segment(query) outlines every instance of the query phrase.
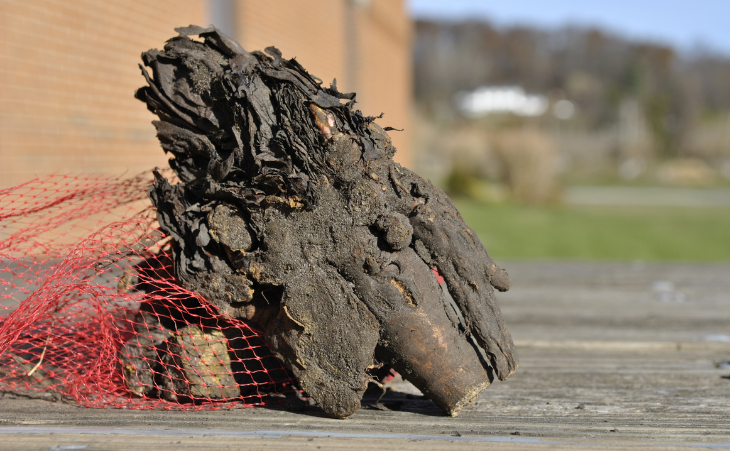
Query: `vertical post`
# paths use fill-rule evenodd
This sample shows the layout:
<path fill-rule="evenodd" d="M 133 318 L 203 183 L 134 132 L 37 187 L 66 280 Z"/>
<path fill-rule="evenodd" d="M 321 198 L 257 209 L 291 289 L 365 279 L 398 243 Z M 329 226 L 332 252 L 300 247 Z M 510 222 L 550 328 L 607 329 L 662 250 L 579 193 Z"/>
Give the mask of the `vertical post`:
<path fill-rule="evenodd" d="M 208 6 L 208 13 L 210 22 L 217 28 L 227 35 L 234 39 L 239 40 L 238 31 L 238 18 L 236 12 L 236 0 L 207 0 Z"/>
<path fill-rule="evenodd" d="M 358 85 L 360 54 L 359 47 L 360 43 L 359 36 L 360 29 L 359 24 L 361 14 L 360 10 L 369 6 L 370 0 L 345 0 L 345 16 L 344 39 L 346 44 L 345 47 L 345 79 L 341 91 L 358 92 Z"/>

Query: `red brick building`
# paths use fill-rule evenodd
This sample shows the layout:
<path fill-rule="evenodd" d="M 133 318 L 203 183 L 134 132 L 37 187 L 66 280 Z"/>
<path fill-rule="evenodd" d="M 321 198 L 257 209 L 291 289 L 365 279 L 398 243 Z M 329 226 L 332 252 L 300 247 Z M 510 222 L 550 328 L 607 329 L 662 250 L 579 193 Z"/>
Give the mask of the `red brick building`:
<path fill-rule="evenodd" d="M 151 122 L 153 116 L 132 94 L 144 81 L 137 66 L 141 52 L 154 47 L 161 48 L 177 26 L 214 23 L 234 36 L 250 51 L 275 44 L 287 57 L 295 57 L 312 73 L 328 83 L 335 77 L 342 91 L 356 91 L 360 109 L 368 115 L 386 114 L 378 123 L 407 130 L 391 133 L 398 150 L 397 160 L 407 165 L 409 161 L 410 98 L 411 94 L 410 57 L 411 26 L 403 0 L 106 0 L 0 0 L 0 158 L 0 187 L 12 186 L 38 175 L 54 173 L 134 174 L 167 162 L 157 142 Z"/>

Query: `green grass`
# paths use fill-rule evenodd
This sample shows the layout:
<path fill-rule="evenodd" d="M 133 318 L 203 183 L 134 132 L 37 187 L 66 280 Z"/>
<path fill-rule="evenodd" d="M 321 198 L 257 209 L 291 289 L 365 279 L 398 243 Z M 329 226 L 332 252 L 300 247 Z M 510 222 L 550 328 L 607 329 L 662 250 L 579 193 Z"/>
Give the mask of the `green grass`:
<path fill-rule="evenodd" d="M 674 261 L 730 261 L 730 209 L 716 208 L 628 207 L 532 206 L 514 205 L 492 205 L 457 199 L 455 203 L 466 221 L 477 233 L 492 256 L 498 259 L 564 259 Z"/>

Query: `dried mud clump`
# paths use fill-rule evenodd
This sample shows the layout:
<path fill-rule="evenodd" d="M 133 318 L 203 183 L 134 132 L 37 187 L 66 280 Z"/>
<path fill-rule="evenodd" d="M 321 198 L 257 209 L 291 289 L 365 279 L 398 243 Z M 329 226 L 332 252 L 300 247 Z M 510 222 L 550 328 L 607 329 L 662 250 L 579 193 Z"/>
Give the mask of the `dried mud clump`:
<path fill-rule="evenodd" d="M 295 60 L 284 59 L 277 48 L 249 52 L 214 28 L 189 27 L 177 29 L 180 35 L 169 40 L 163 49 L 144 52 L 142 71 L 148 84 L 135 94 L 160 118 L 154 124 L 163 149 L 174 157 L 169 161 L 180 182 L 173 185 L 158 173 L 149 193 L 163 230 L 173 237 L 174 274 L 185 288 L 199 293 L 226 315 L 256 321 L 265 331 L 265 339 L 314 401 L 333 417 L 347 417 L 360 407 L 360 400 L 370 378 L 368 371 L 378 364 L 391 365 L 451 415 L 455 415 L 496 377 L 506 380 L 517 368 L 517 355 L 495 299 L 494 289 L 506 291 L 511 283 L 505 271 L 497 267 L 444 192 L 392 160 L 395 150 L 386 131 L 354 108 L 355 95 L 339 93 L 334 82 L 328 89 Z"/>

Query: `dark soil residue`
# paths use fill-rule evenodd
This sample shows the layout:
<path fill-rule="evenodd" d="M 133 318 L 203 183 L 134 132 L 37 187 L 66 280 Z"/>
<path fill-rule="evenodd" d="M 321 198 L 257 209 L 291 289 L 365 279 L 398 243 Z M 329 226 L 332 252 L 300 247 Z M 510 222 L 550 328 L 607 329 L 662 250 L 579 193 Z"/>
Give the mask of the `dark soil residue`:
<path fill-rule="evenodd" d="M 158 173 L 149 194 L 158 211 L 161 228 L 173 238 L 174 274 L 185 288 L 201 294 L 227 316 L 255 321 L 265 330 L 266 341 L 316 403 L 332 416 L 345 417 L 357 410 L 370 378 L 368 370 L 378 363 L 393 367 L 452 416 L 491 382 L 492 372 L 504 380 L 518 367 L 515 350 L 496 303 L 494 289 L 506 291 L 511 283 L 505 271 L 497 267 L 444 192 L 392 161 L 395 150 L 386 131 L 354 109 L 355 94 L 341 94 L 334 83 L 328 89 L 294 60 L 287 60 L 274 48 L 249 53 L 214 28 L 186 27 L 167 42 L 163 51 L 151 50 L 143 54 L 147 83 L 136 94 L 160 120 L 154 122 L 163 149 L 174 157 L 169 162 L 181 182 L 173 185 Z"/>

